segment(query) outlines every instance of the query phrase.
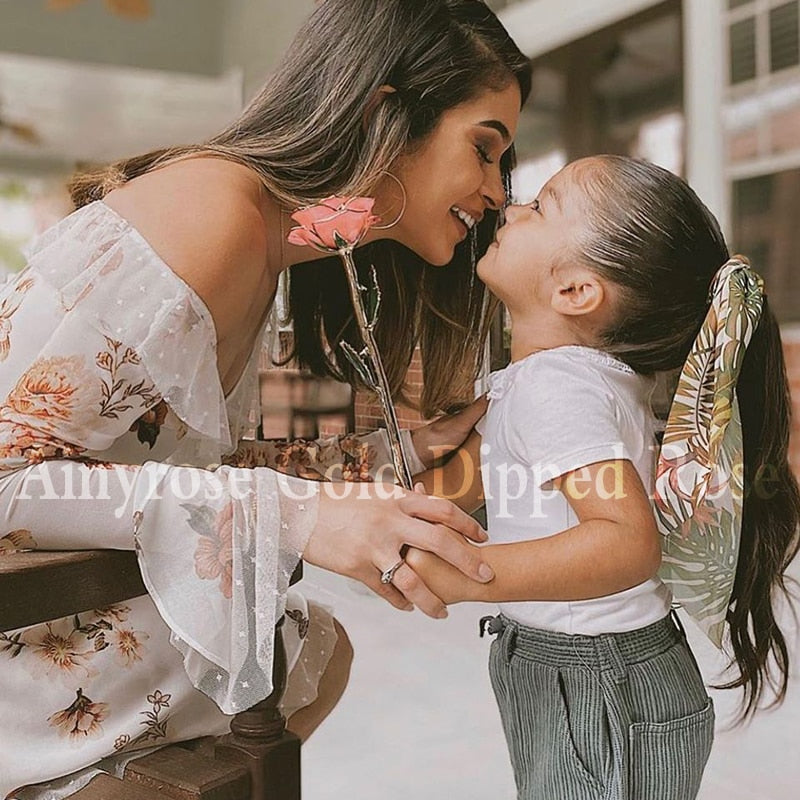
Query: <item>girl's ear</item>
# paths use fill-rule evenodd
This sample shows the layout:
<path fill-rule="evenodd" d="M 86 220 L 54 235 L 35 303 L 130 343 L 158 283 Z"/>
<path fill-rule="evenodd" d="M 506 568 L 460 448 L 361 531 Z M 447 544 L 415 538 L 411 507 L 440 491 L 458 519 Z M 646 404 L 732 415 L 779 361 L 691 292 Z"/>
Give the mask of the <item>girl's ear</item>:
<path fill-rule="evenodd" d="M 588 270 L 571 268 L 563 270 L 556 280 L 551 297 L 551 306 L 559 314 L 570 316 L 579 316 L 593 313 L 601 307 L 606 299 L 606 292 L 602 281 L 595 275 Z"/>
<path fill-rule="evenodd" d="M 391 94 L 396 93 L 396 89 L 390 85 L 386 84 L 380 86 L 371 97 L 362 115 L 362 129 L 366 131 L 372 116 L 381 103 Z"/>

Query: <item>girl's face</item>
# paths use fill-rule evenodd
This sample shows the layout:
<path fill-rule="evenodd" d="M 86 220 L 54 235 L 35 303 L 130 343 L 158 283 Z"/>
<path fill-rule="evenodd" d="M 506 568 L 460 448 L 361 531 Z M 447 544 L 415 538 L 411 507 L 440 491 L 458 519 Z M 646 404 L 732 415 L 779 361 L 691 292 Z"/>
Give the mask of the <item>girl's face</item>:
<path fill-rule="evenodd" d="M 406 188 L 408 206 L 399 222 L 388 234 L 433 265 L 445 265 L 452 260 L 456 245 L 467 237 L 472 226 L 481 220 L 486 210 L 503 207 L 505 196 L 500 167 L 500 157 L 509 148 L 516 133 L 520 110 L 521 96 L 517 81 L 513 81 L 502 91 L 488 90 L 474 99 L 444 112 L 434 130 L 415 151 L 399 158 L 391 170 Z M 380 212 L 382 205 L 381 191 L 397 193 L 397 186 L 387 178 L 379 187 L 376 210 Z M 396 196 L 385 205 L 398 207 Z M 385 222 L 390 222 L 394 215 L 386 214 Z"/>
<path fill-rule="evenodd" d="M 520 309 L 531 311 L 534 307 L 549 306 L 557 281 L 558 266 L 568 263 L 572 243 L 583 229 L 585 200 L 580 189 L 576 174 L 577 169 L 574 163 L 567 166 L 548 181 L 531 204 L 507 207 L 505 224 L 498 230 L 495 241 L 478 263 L 477 271 L 480 278 L 511 310 Z"/>

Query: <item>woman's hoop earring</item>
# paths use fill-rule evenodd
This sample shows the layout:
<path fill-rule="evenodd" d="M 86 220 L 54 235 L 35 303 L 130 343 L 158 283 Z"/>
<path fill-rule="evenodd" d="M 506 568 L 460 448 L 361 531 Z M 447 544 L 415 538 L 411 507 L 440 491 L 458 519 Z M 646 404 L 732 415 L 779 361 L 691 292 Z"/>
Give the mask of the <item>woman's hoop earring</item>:
<path fill-rule="evenodd" d="M 379 173 L 387 176 L 394 180 L 400 187 L 402 194 L 402 207 L 398 215 L 395 220 L 388 224 L 372 226 L 372 230 L 387 230 L 397 225 L 403 216 L 407 206 L 407 194 L 404 186 L 400 180 L 392 173 L 387 170 L 384 170 Z"/>

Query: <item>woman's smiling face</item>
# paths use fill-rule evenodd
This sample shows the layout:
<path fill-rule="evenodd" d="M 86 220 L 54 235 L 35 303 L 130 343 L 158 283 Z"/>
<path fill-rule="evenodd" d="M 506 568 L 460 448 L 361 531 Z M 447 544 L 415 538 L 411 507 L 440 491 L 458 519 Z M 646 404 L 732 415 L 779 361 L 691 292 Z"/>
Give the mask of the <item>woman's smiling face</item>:
<path fill-rule="evenodd" d="M 489 90 L 470 100 L 443 113 L 435 129 L 413 152 L 403 156 L 393 165 L 392 172 L 402 183 L 407 193 L 406 211 L 390 235 L 432 265 L 445 265 L 452 260 L 456 245 L 466 238 L 471 227 L 482 219 L 485 211 L 502 207 L 506 199 L 500 167 L 500 158 L 510 145 L 516 133 L 520 111 L 521 95 L 516 81 L 512 80 L 507 87 L 499 91 Z M 384 186 L 391 192 L 392 181 L 385 181 Z"/>

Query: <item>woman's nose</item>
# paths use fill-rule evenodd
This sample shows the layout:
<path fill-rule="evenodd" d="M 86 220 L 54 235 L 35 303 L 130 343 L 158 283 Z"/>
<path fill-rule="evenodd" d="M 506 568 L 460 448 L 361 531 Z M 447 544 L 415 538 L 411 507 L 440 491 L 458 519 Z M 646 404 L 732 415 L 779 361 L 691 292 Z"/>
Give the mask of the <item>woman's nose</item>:
<path fill-rule="evenodd" d="M 481 189 L 481 195 L 486 206 L 493 210 L 498 210 L 502 208 L 506 201 L 506 195 L 502 177 L 499 170 L 493 170 L 491 177 L 487 177 Z"/>

